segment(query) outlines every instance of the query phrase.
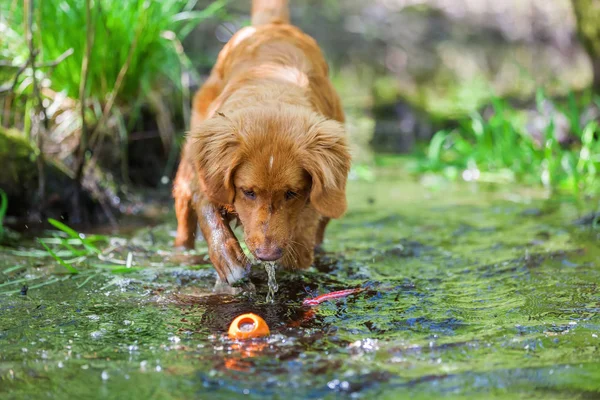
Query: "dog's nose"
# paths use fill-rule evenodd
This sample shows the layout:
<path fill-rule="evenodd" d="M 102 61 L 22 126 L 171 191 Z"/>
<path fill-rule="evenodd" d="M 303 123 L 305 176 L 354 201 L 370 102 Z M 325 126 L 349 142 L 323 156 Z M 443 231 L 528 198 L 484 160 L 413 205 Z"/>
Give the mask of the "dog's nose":
<path fill-rule="evenodd" d="M 263 247 L 259 248 L 255 251 L 255 256 L 262 261 L 275 261 L 279 259 L 283 256 L 283 249 L 279 247 L 275 246 L 271 246 L 267 247 Z"/>

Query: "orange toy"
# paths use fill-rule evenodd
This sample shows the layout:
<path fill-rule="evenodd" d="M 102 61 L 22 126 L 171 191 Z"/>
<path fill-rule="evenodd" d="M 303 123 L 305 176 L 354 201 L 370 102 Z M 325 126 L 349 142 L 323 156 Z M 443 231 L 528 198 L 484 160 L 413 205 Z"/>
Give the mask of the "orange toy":
<path fill-rule="evenodd" d="M 247 314 L 242 314 L 234 319 L 229 328 L 228 334 L 231 339 L 248 339 L 267 336 L 271 333 L 266 322 L 259 316 L 252 313 Z"/>

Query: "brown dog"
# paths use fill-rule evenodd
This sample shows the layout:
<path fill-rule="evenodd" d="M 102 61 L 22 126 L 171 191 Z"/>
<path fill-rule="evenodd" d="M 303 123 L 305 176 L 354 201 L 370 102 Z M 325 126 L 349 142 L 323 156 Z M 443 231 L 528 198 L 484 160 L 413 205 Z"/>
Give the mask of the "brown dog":
<path fill-rule="evenodd" d="M 321 244 L 326 226 L 330 218 L 339 218 L 346 210 L 345 186 L 351 162 L 343 126 L 344 116 L 339 99 L 328 79 L 328 68 L 316 41 L 289 23 L 287 0 L 254 0 L 252 12 L 252 26 L 244 28 L 235 34 L 221 52 L 209 78 L 194 98 L 192 123 L 175 181 L 173 190 L 178 226 L 175 245 L 193 249 L 198 222 L 208 246 L 210 258 L 223 282 L 231 284 L 247 275 L 250 265 L 229 225 L 235 218 L 243 225 L 246 245 L 256 258 L 263 261 L 278 261 L 286 268 L 306 269 L 312 264 L 314 248 Z"/>

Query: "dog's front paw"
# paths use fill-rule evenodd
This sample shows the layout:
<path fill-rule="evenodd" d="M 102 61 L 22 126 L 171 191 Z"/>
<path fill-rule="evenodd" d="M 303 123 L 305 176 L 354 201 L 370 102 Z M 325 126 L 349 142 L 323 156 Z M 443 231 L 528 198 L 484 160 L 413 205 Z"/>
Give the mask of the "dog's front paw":
<path fill-rule="evenodd" d="M 238 295 L 244 293 L 254 294 L 256 291 L 254 284 L 247 279 L 243 279 L 236 282 L 233 286 L 217 277 L 217 280 L 213 289 L 213 293 L 219 294 Z"/>
<path fill-rule="evenodd" d="M 210 253 L 210 257 L 218 274 L 221 281 L 233 286 L 239 281 L 244 280 L 247 276 L 251 265 L 236 239 L 232 238 L 223 242 L 219 242 L 219 245 L 212 247 Z"/>

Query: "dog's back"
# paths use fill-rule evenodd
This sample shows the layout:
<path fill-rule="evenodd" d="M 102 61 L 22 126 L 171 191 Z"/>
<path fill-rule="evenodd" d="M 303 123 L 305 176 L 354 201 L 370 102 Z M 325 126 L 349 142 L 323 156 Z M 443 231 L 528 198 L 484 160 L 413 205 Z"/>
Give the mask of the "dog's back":
<path fill-rule="evenodd" d="M 343 122 L 344 116 L 339 99 L 328 78 L 328 66 L 318 45 L 314 39 L 289 23 L 287 0 L 254 0 L 252 12 L 252 26 L 243 28 L 234 35 L 221 51 L 207 83 L 195 98 L 194 107 L 195 116 L 194 121 L 198 122 L 210 117 L 218 110 L 240 107 L 240 101 L 247 105 L 249 97 L 258 104 L 275 99 L 282 102 L 309 107 L 328 118 Z M 206 89 L 213 91 L 211 104 L 206 103 Z"/>

